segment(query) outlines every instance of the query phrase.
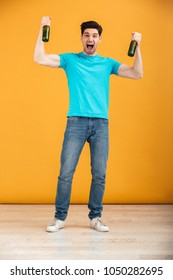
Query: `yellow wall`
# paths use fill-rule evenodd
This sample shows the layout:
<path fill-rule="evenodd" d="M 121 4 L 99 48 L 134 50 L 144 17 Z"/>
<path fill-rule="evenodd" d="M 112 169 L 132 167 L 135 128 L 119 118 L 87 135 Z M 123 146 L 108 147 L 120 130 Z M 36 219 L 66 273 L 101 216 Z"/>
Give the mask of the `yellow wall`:
<path fill-rule="evenodd" d="M 81 51 L 80 32 L 81 21 L 96 20 L 104 27 L 103 40 L 99 48 L 99 53 L 104 56 L 109 56 L 127 64 L 133 63 L 133 58 L 128 58 L 127 53 L 132 31 L 142 32 L 143 38 L 141 45 L 144 65 L 144 78 L 138 81 L 128 80 L 111 76 L 110 115 L 110 150 L 107 177 L 106 191 L 104 199 L 104 203 L 173 203 L 173 83 L 172 71 L 173 63 L 173 2 L 168 0 L 101 0 L 89 1 L 73 0 L 69 1 L 47 0 L 0 0 L 1 36 L 0 116 L 0 203 L 50 203 L 54 202 L 57 178 L 59 170 L 59 161 L 67 112 L 68 98 L 66 77 L 63 71 L 37 65 L 33 61 L 33 53 L 42 15 L 49 15 L 53 17 L 52 21 L 50 42 L 46 44 L 46 50 L 50 53 L 76 52 Z M 89 149 L 86 145 L 82 154 L 74 179 L 71 203 L 86 203 L 88 199 L 90 181 L 89 154 Z"/>

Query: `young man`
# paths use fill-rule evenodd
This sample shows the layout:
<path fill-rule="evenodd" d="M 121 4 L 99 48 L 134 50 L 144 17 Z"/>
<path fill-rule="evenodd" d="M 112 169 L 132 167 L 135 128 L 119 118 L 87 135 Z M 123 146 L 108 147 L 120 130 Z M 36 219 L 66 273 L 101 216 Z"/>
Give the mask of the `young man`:
<path fill-rule="evenodd" d="M 111 74 L 133 79 L 140 79 L 143 75 L 142 59 L 140 49 L 141 34 L 136 32 L 132 33 L 132 39 L 137 41 L 137 47 L 133 66 L 128 66 L 110 58 L 105 58 L 97 54 L 97 47 L 101 41 L 102 27 L 97 23 L 93 21 L 85 22 L 81 24 L 81 39 L 83 51 L 79 53 L 67 53 L 59 55 L 55 54 L 45 54 L 44 45 L 42 41 L 42 29 L 44 25 L 50 25 L 51 17 L 43 17 L 41 23 L 39 35 L 36 44 L 34 56 L 34 61 L 42 65 L 59 68 L 63 68 L 67 75 L 70 98 L 70 102 L 67 117 L 67 123 L 61 155 L 61 164 L 60 173 L 58 179 L 57 192 L 55 206 L 55 216 L 53 222 L 47 228 L 47 232 L 55 232 L 64 227 L 64 222 L 67 216 L 69 207 L 72 181 L 76 166 L 83 147 L 86 141 L 89 142 L 91 158 L 91 169 L 92 179 L 88 207 L 89 209 L 90 227 L 98 231 L 103 232 L 109 231 L 109 227 L 102 222 L 100 218 L 102 213 L 103 207 L 102 203 L 105 186 L 106 168 L 108 156 L 108 112 L 109 90 L 109 79 Z"/>

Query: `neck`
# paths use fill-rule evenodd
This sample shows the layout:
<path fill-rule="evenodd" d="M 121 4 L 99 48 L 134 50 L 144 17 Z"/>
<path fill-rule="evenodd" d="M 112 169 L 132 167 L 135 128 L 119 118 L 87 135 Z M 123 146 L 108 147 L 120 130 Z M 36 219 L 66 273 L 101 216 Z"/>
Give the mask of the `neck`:
<path fill-rule="evenodd" d="M 95 52 L 91 54 L 86 53 L 84 49 L 83 52 L 83 53 L 88 56 L 96 56 L 97 54 L 97 52 Z"/>

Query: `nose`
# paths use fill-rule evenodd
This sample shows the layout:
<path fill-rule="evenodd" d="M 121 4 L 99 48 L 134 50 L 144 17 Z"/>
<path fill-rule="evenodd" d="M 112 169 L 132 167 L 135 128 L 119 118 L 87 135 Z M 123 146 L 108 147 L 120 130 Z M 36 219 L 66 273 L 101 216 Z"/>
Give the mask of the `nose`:
<path fill-rule="evenodd" d="M 89 42 L 92 42 L 93 40 L 93 38 L 91 34 L 88 39 Z"/>

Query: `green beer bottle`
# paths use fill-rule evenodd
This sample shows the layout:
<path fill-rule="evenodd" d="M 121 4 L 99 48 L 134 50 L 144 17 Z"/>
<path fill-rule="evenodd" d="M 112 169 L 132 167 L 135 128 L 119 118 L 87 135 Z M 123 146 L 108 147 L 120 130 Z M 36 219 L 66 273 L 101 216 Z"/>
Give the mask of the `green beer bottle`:
<path fill-rule="evenodd" d="M 50 31 L 50 26 L 48 25 L 44 25 L 43 27 L 42 38 L 43 43 L 44 42 L 48 42 L 49 41 Z"/>
<path fill-rule="evenodd" d="M 129 49 L 128 52 L 128 56 L 133 57 L 134 56 L 137 44 L 138 43 L 134 40 L 133 39 L 130 43 Z"/>

